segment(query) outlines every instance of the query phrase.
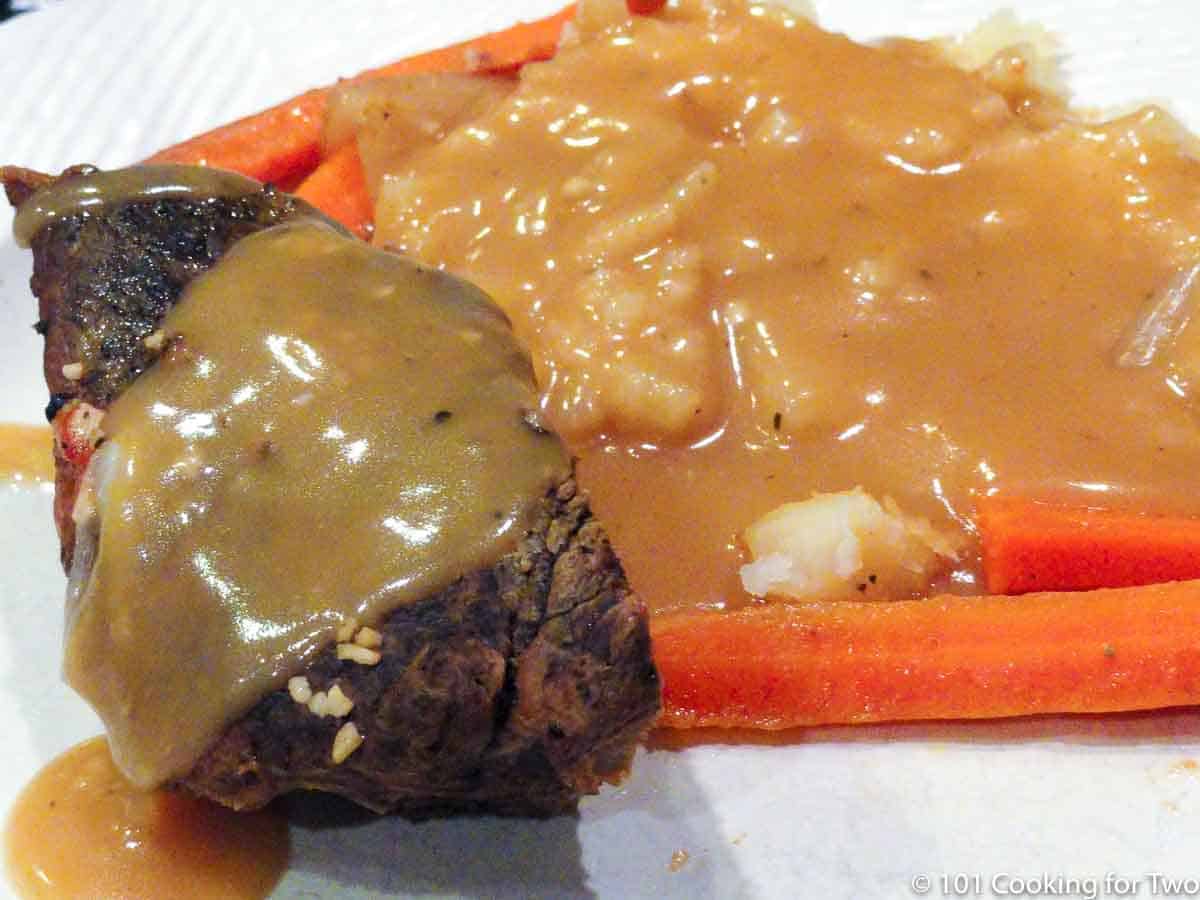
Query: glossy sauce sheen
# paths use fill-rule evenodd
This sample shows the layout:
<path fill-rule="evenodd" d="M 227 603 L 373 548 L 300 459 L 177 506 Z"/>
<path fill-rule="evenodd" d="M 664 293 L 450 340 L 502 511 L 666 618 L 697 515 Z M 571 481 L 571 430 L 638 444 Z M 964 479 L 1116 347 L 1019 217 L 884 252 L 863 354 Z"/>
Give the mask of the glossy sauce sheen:
<path fill-rule="evenodd" d="M 462 274 L 498 298 L 533 349 L 550 419 L 581 456 L 580 474 L 639 592 L 655 610 L 745 603 L 738 576 L 741 530 L 781 503 L 860 485 L 964 541 L 967 550 L 948 588 L 976 593 L 978 566 L 971 523 L 975 497 L 994 490 L 1148 511 L 1199 512 L 1200 433 L 1184 370 L 1199 371 L 1183 344 L 1144 367 L 1116 366 L 1116 347 L 1143 307 L 1198 260 L 1200 165 L 1181 148 L 1182 130 L 1154 107 L 1105 124 L 1085 124 L 1022 81 L 1023 60 L 1003 54 L 978 73 L 960 70 L 931 45 L 902 41 L 863 47 L 775 7 L 682 0 L 652 17 L 627 18 L 615 3 L 584 7 L 577 38 L 548 63 L 527 67 L 510 99 L 410 160 L 383 184 L 376 240 Z"/>
<path fill-rule="evenodd" d="M 65 675 L 105 720 L 117 763 L 131 780 L 146 788 L 185 773 L 226 724 L 297 671 L 351 618 L 371 623 L 403 603 L 421 598 L 514 549 L 547 489 L 567 476 L 570 464 L 557 437 L 530 426 L 525 413 L 537 404 L 530 361 L 501 312 L 473 286 L 312 224 L 273 228 L 242 240 L 214 268 L 191 284 L 164 324 L 169 346 L 157 363 L 121 394 L 104 419 L 106 438 L 87 474 L 100 513 L 81 533 L 76 568 L 90 572 L 69 595 Z"/>
<path fill-rule="evenodd" d="M 234 197 L 258 192 L 263 186 L 256 181 L 234 172 L 204 167 L 163 164 L 105 171 L 93 171 L 59 179 L 37 193 L 20 207 L 13 224 L 14 237 L 19 246 L 28 247 L 38 231 L 60 218 L 101 207 L 116 200 L 144 200 L 177 197 Z"/>
<path fill-rule="evenodd" d="M 191 900 L 256 900 L 267 896 L 286 868 L 288 856 L 287 821 L 272 812 L 238 813 L 179 792 L 145 792 L 131 786 L 114 766 L 104 738 L 94 738 L 69 750 L 42 770 L 16 800 L 5 834 L 6 873 L 22 898 L 56 900 L 112 898 L 143 900 L 185 896 Z"/>

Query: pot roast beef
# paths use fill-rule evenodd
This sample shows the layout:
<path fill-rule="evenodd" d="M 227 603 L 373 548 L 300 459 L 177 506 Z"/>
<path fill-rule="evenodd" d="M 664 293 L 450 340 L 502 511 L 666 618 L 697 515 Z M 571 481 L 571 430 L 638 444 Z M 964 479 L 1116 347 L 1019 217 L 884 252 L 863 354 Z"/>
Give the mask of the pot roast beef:
<path fill-rule="evenodd" d="M 257 808 L 290 789 L 315 789 L 343 795 L 373 810 L 419 816 L 458 811 L 545 815 L 571 810 L 580 796 L 622 776 L 658 711 L 659 695 L 644 606 L 629 588 L 618 560 L 572 477 L 543 496 L 535 522 L 514 551 L 429 596 L 396 609 L 376 626 L 379 662 L 370 666 L 339 657 L 331 643 L 303 673 L 304 692 L 327 692 L 335 683 L 354 706 L 348 717 L 315 715 L 287 689 L 274 690 L 232 723 L 181 781 L 189 790 L 235 808 Z M 125 200 L 54 219 L 31 236 L 35 268 L 31 284 L 40 304 L 37 328 L 45 337 L 45 374 L 51 397 L 46 414 L 56 425 L 56 513 L 64 565 L 70 567 L 75 543 L 72 511 L 88 457 L 78 444 L 103 440 L 102 411 L 156 359 L 155 331 L 188 282 L 211 266 L 241 237 L 313 212 L 302 202 L 269 188 L 235 198 L 168 197 Z M 19 207 L 52 178 L 22 169 L 0 169 L 10 202 Z M 363 739 L 355 752 L 334 763 L 329 749 L 348 719 Z M 82 362 L 83 378 L 66 368 Z"/>

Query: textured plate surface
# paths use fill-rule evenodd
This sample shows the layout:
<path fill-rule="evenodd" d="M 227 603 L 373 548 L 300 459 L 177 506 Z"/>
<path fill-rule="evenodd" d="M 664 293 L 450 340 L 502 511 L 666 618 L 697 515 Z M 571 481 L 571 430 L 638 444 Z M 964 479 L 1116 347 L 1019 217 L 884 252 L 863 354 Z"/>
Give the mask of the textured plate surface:
<path fill-rule="evenodd" d="M 1116 896 L 1124 878 L 1151 897 L 1156 872 L 1175 878 L 1200 876 L 1195 850 L 1200 833 L 1200 717 L 1189 711 L 1101 718 L 815 730 L 778 743 L 658 748 L 643 753 L 629 783 L 586 802 L 579 817 L 532 823 L 476 818 L 413 825 L 391 820 L 357 820 L 334 827 L 296 823 L 294 863 L 277 896 L 313 898 L 427 895 L 892 898 L 918 895 L 927 884 L 929 896 L 1053 895 L 1057 877 L 1078 879 L 1073 896 Z M 0 160 L 50 170 L 86 160 L 110 167 L 343 74 L 554 10 L 559 0 L 460 0 L 450 3 L 343 0 L 223 4 L 79 1 L 0 25 Z M 46 491 L 3 488 L 0 492 L 0 704 L 7 730 L 0 754 L 0 812 L 43 762 L 99 729 L 95 718 L 58 680 L 62 587 Z M 1147 99 L 1163 101 L 1195 129 L 1200 127 L 1200 39 L 1194 5 L 1184 0 L 1025 0 L 1011 4 L 1020 19 L 1044 22 L 1061 38 L 1071 88 L 1081 104 L 1111 107 Z M 38 421 L 44 400 L 28 279 L 30 263 L 11 243 L 7 209 L 0 226 L 0 420 Z M 994 10 L 982 0 L 832 0 L 815 4 L 825 25 L 863 39 L 889 34 L 930 35 L 964 31 Z"/>

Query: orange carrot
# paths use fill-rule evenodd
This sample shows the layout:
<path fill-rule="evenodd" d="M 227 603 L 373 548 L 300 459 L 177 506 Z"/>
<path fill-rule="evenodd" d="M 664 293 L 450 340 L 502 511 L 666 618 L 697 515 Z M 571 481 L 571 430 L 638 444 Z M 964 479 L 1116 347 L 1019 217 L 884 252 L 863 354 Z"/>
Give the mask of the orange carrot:
<path fill-rule="evenodd" d="M 281 104 L 199 135 L 155 154 L 145 161 L 151 163 L 179 163 L 203 165 L 233 170 L 265 182 L 281 184 L 295 181 L 316 167 L 320 159 L 319 140 L 328 90 L 321 88 L 308 91 Z"/>
<path fill-rule="evenodd" d="M 1200 578 L 1200 519 L 1154 517 L 1085 508 L 1073 508 L 1018 498 L 994 496 L 979 502 L 977 521 L 982 540 L 982 552 L 987 590 L 993 593 L 1022 593 L 1039 590 L 1088 590 L 1101 587 L 1121 587 Z"/>
<path fill-rule="evenodd" d="M 1200 580 L 1089 592 L 1048 592 L 1021 596 L 943 597 L 889 603 L 835 602 L 757 607 L 738 612 L 677 614 L 653 622 L 654 655 L 663 683 L 664 725 L 778 729 L 806 725 L 928 719 L 979 718 L 1054 713 L 1095 713 L 1200 703 Z"/>
<path fill-rule="evenodd" d="M 147 161 L 199 164 L 234 170 L 263 181 L 286 185 L 297 181 L 316 167 L 320 159 L 319 139 L 330 88 L 316 88 L 270 108 L 202 134 L 152 155 Z M 355 81 L 384 76 L 425 72 L 493 72 L 515 68 L 527 62 L 549 58 L 554 54 L 563 25 L 575 15 L 573 4 L 548 18 L 526 23 L 448 47 L 413 56 L 354 76 Z"/>
<path fill-rule="evenodd" d="M 356 141 L 351 141 L 332 153 L 299 185 L 296 194 L 341 223 L 359 236 L 365 238 L 369 236 L 374 213 Z"/>

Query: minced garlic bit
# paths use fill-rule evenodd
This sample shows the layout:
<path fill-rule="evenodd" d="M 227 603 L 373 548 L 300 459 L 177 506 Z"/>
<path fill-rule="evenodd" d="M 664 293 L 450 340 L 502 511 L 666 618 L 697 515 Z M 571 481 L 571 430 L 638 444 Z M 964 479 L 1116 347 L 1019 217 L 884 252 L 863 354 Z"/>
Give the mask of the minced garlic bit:
<path fill-rule="evenodd" d="M 313 691 L 307 677 L 302 675 L 290 678 L 287 684 L 288 692 L 291 698 L 296 702 L 300 704 L 307 704 L 313 696 Z"/>
<path fill-rule="evenodd" d="M 354 637 L 354 643 L 360 646 L 368 648 L 379 648 L 382 644 L 382 635 L 375 629 L 368 627 L 362 627 Z"/>
<path fill-rule="evenodd" d="M 63 377 L 71 381 L 78 381 L 82 379 L 84 372 L 83 364 L 79 362 L 74 362 L 63 365 L 61 370 Z"/>
<path fill-rule="evenodd" d="M 354 643 L 337 643 L 337 659 L 342 660 L 349 660 L 363 665 L 372 666 L 377 664 L 381 658 L 380 652 Z"/>
<path fill-rule="evenodd" d="M 327 691 L 313 692 L 306 705 L 310 713 L 319 717 L 330 717 L 339 718 L 347 716 L 354 706 L 354 702 L 341 690 L 340 685 L 336 684 Z"/>
<path fill-rule="evenodd" d="M 156 329 L 143 339 L 143 343 L 146 348 L 153 351 L 159 351 L 165 346 L 166 340 L 165 332 L 161 329 Z"/>
<path fill-rule="evenodd" d="M 340 764 L 362 745 L 363 739 L 354 722 L 347 722 L 339 730 L 335 736 L 332 748 L 331 759 L 334 764 Z"/>
<path fill-rule="evenodd" d="M 343 691 L 339 683 L 335 683 L 329 690 L 326 698 L 324 714 L 339 718 L 348 715 L 354 707 L 354 703 Z"/>
<path fill-rule="evenodd" d="M 823 599 L 902 599 L 921 593 L 933 575 L 957 557 L 955 544 L 923 518 L 903 514 L 890 497 L 881 503 L 860 488 L 838 493 L 814 495 L 809 501 L 784 504 L 764 516 L 745 531 L 745 539 L 755 561 L 740 568 L 743 585 L 750 594 Z"/>
<path fill-rule="evenodd" d="M 357 619 L 351 618 L 344 622 L 338 629 L 336 633 L 336 640 L 340 643 L 351 641 L 359 626 Z"/>

